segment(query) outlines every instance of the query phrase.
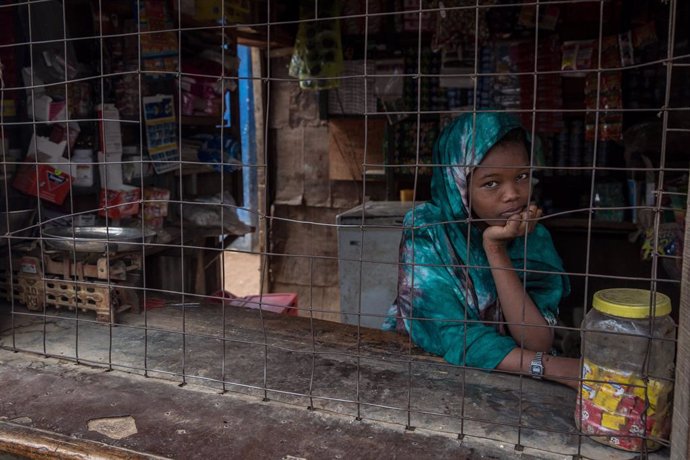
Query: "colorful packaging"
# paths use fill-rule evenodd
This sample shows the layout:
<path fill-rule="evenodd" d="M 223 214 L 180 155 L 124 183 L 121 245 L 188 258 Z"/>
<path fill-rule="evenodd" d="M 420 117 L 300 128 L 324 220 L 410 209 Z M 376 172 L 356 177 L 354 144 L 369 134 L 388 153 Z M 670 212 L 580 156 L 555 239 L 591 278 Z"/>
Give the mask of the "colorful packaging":
<path fill-rule="evenodd" d="M 34 163 L 32 158 L 28 158 L 26 162 L 20 165 L 17 171 L 13 184 L 14 188 L 22 192 L 32 196 L 37 196 L 42 199 L 56 204 L 61 205 L 70 191 L 71 177 L 67 172 L 52 165 L 43 163 Z M 70 165 L 64 165 L 68 169 Z"/>
<path fill-rule="evenodd" d="M 577 401 L 575 414 L 576 424 L 581 431 L 590 435 L 594 435 L 593 439 L 620 449 L 631 451 L 642 451 L 645 441 L 647 450 L 661 447 L 654 439 L 667 438 L 669 433 L 670 401 L 672 386 L 670 382 L 649 378 L 647 382 L 630 372 L 603 367 L 584 359 L 582 371 L 581 396 Z"/>
<path fill-rule="evenodd" d="M 163 227 L 165 218 L 168 214 L 168 203 L 170 199 L 170 190 L 154 187 L 145 187 L 144 193 L 143 218 L 148 228 L 159 229 Z"/>
<path fill-rule="evenodd" d="M 138 214 L 141 197 L 141 188 L 125 185 L 120 185 L 118 189 L 101 189 L 99 196 L 99 215 L 104 217 L 106 216 L 112 219 L 119 219 L 125 217 L 130 217 Z"/>

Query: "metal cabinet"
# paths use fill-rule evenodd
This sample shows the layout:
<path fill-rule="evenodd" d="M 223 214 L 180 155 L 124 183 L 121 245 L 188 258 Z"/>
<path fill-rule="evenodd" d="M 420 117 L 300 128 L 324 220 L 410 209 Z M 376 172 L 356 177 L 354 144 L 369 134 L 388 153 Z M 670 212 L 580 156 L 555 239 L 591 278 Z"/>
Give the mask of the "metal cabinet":
<path fill-rule="evenodd" d="M 341 321 L 350 324 L 360 324 L 365 327 L 380 328 L 397 293 L 399 246 L 404 215 L 412 206 L 412 202 L 367 202 L 337 216 L 340 294 Z"/>

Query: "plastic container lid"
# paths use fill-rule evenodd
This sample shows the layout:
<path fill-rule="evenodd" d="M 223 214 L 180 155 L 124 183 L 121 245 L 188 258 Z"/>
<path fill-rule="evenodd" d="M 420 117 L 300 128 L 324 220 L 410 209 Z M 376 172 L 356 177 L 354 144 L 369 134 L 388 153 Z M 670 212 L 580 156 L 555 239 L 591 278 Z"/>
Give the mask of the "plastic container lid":
<path fill-rule="evenodd" d="M 624 318 L 639 319 L 647 318 L 652 316 L 651 299 L 651 291 L 641 289 L 619 288 L 614 288 L 597 291 L 593 297 L 593 308 L 603 313 Z M 671 303 L 670 299 L 667 295 L 657 292 L 656 295 L 656 307 L 653 315 L 657 317 L 668 315 L 671 311 Z"/>

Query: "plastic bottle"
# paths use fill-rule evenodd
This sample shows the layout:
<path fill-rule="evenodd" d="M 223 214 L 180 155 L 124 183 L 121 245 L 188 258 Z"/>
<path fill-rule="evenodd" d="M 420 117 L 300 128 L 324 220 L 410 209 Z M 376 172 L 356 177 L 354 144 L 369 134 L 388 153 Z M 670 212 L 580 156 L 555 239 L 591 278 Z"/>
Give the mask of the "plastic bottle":
<path fill-rule="evenodd" d="M 71 173 L 73 180 L 72 184 L 77 187 L 90 187 L 94 185 L 93 162 L 93 150 L 89 149 L 74 149 L 71 160 L 72 162 L 71 169 Z"/>
<path fill-rule="evenodd" d="M 134 183 L 138 186 L 138 181 L 142 176 L 144 177 L 148 176 L 147 169 L 149 164 L 142 162 L 142 155 L 138 145 L 129 145 L 127 146 L 123 146 L 123 181 L 126 183 Z"/>

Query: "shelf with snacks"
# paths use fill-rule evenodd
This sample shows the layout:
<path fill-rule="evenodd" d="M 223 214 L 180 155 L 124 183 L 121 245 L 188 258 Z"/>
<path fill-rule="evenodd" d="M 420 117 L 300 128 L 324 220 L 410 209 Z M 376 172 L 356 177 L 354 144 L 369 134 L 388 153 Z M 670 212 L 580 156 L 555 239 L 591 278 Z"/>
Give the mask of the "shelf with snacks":
<path fill-rule="evenodd" d="M 236 40 L 237 44 L 265 49 L 271 48 L 276 49 L 294 46 L 294 36 L 283 25 L 257 25 L 251 26 L 235 24 L 227 20 L 225 25 L 221 24 L 217 18 L 202 19 L 198 19 L 191 15 L 184 13 L 180 15 L 181 19 L 181 29 L 182 33 L 186 33 L 196 30 L 203 30 L 231 35 Z"/>
<path fill-rule="evenodd" d="M 222 116 L 202 115 L 184 115 L 180 117 L 180 124 L 188 126 L 209 126 L 219 128 L 222 126 L 225 128 L 229 128 L 229 126 L 225 125 Z"/>
<path fill-rule="evenodd" d="M 179 168 L 174 171 L 175 176 L 187 176 L 203 174 L 209 174 L 213 173 L 218 174 L 220 173 L 213 169 L 212 165 L 208 164 L 194 163 L 182 163 Z"/>
<path fill-rule="evenodd" d="M 610 221 L 593 218 L 591 221 L 585 217 L 578 218 L 570 217 L 548 217 L 541 221 L 547 228 L 558 231 L 581 232 L 590 229 L 594 232 L 616 232 L 631 233 L 639 230 L 638 224 L 627 221 Z"/>

